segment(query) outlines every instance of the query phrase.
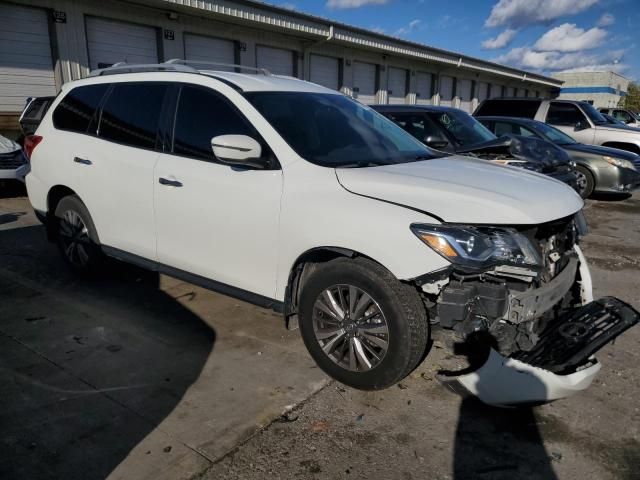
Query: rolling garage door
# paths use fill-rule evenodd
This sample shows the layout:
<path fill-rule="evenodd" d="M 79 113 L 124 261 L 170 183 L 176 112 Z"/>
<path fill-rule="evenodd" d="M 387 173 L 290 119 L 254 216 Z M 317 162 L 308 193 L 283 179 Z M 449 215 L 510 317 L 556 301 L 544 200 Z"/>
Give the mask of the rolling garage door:
<path fill-rule="evenodd" d="M 310 55 L 310 81 L 334 90 L 339 90 L 340 86 L 339 60 L 336 58 L 317 55 Z"/>
<path fill-rule="evenodd" d="M 488 83 L 484 82 L 479 82 L 478 85 L 478 95 L 477 93 L 478 102 L 481 102 L 489 97 L 489 90 L 490 88 Z"/>
<path fill-rule="evenodd" d="M 451 106 L 453 97 L 453 88 L 454 78 L 446 76 L 440 76 L 440 86 L 439 90 L 440 98 L 440 105 L 445 106 Z"/>
<path fill-rule="evenodd" d="M 388 82 L 387 86 L 388 90 L 388 104 L 402 104 L 406 103 L 408 70 L 390 67 L 388 69 Z"/>
<path fill-rule="evenodd" d="M 503 86 L 499 85 L 492 84 L 490 90 L 490 98 L 495 98 L 500 97 L 502 96 L 502 92 Z"/>
<path fill-rule="evenodd" d="M 86 17 L 86 27 L 90 68 L 93 69 L 106 67 L 118 62 L 125 62 L 131 64 L 157 63 L 159 61 L 158 54 L 158 43 L 157 30 L 153 27 L 139 25 L 96 17 Z"/>
<path fill-rule="evenodd" d="M 353 86 L 354 98 L 364 104 L 372 104 L 376 103 L 376 65 L 362 62 L 354 62 L 353 67 Z"/>
<path fill-rule="evenodd" d="M 517 92 L 517 97 L 526 97 L 526 93 L 525 89 L 518 89 Z"/>
<path fill-rule="evenodd" d="M 418 104 L 424 104 L 428 105 L 432 104 L 432 95 L 433 75 L 429 73 L 421 72 L 417 72 L 415 78 L 416 100 Z"/>
<path fill-rule="evenodd" d="M 513 87 L 507 87 L 505 90 L 505 97 L 514 97 L 515 95 L 515 88 Z"/>
<path fill-rule="evenodd" d="M 295 76 L 293 63 L 294 59 L 294 51 L 263 46 L 257 46 L 256 54 L 257 58 L 257 68 L 265 68 L 274 74 L 290 76 Z"/>
<path fill-rule="evenodd" d="M 472 100 L 472 81 L 467 79 L 459 79 L 457 83 L 456 94 L 460 101 L 459 104 L 459 108 L 466 112 L 471 113 L 472 107 L 471 98 Z"/>
<path fill-rule="evenodd" d="M 184 49 L 185 59 L 195 62 L 201 61 L 206 62 L 214 62 L 235 65 L 235 44 L 233 41 L 192 34 L 184 33 Z M 233 70 L 233 68 L 215 67 L 218 70 Z"/>
<path fill-rule="evenodd" d="M 19 6 L 2 3 L 0 7 L 0 112 L 20 112 L 24 107 L 27 96 L 47 96 L 56 94 L 47 15 L 46 10 Z"/>

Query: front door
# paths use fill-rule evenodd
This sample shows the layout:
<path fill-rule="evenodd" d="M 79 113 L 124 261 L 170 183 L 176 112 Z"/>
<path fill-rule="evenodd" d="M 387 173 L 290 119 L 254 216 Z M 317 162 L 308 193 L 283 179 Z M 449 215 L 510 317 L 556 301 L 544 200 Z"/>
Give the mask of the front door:
<path fill-rule="evenodd" d="M 575 104 L 560 102 L 551 102 L 546 117 L 546 123 L 552 125 L 570 136 L 580 143 L 589 144 L 593 144 L 595 136 L 595 129 L 584 113 Z"/>
<path fill-rule="evenodd" d="M 211 89 L 192 85 L 183 85 L 179 94 L 175 119 L 173 147 L 170 152 L 161 154 L 155 170 L 154 181 L 158 260 L 165 265 L 271 298 L 275 296 L 275 286 L 280 205 L 283 178 L 281 170 L 251 170 L 221 164 L 214 158 L 211 147 L 211 138 L 226 134 L 249 135 L 260 142 L 266 155 L 268 148 L 246 119 L 225 97 Z"/>

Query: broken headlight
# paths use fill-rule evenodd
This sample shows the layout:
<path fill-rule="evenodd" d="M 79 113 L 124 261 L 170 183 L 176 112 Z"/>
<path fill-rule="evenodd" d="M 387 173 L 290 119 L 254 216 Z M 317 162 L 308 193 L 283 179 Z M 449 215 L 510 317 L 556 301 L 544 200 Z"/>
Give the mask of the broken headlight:
<path fill-rule="evenodd" d="M 540 255 L 530 240 L 525 236 L 513 228 L 500 227 L 435 225 L 413 224 L 410 228 L 417 237 L 443 257 L 455 264 L 472 267 L 486 267 L 498 264 L 506 264 L 528 266 L 536 266 L 541 264 Z"/>

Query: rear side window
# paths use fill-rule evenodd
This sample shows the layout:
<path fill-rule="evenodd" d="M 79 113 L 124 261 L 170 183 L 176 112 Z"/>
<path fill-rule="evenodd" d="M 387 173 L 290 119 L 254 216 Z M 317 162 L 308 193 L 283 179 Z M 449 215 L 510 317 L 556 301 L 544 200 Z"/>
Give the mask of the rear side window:
<path fill-rule="evenodd" d="M 114 85 L 103 107 L 99 129 L 99 137 L 108 140 L 135 147 L 150 149 L 155 149 L 158 128 L 163 101 L 167 88 L 167 84 L 153 83 L 120 83 Z"/>
<path fill-rule="evenodd" d="M 569 103 L 551 102 L 547 116 L 546 122 L 552 125 L 565 126 L 575 126 L 580 122 L 585 120 L 584 114 L 580 111 L 578 107 Z"/>
<path fill-rule="evenodd" d="M 474 116 L 503 116 L 527 118 L 534 119 L 537 112 L 541 101 L 527 100 L 485 100 L 478 108 L 474 114 Z"/>
<path fill-rule="evenodd" d="M 173 153 L 181 155 L 210 161 L 214 160 L 211 144 L 212 137 L 225 134 L 247 135 L 260 141 L 253 129 L 247 122 L 225 99 L 211 91 L 203 88 L 188 86 L 183 86 L 180 93 L 175 123 Z"/>
<path fill-rule="evenodd" d="M 53 125 L 57 129 L 80 133 L 86 133 L 90 124 L 101 101 L 109 86 L 108 84 L 98 84 L 96 85 L 83 86 L 75 88 L 68 93 L 57 106 L 53 113 Z"/>

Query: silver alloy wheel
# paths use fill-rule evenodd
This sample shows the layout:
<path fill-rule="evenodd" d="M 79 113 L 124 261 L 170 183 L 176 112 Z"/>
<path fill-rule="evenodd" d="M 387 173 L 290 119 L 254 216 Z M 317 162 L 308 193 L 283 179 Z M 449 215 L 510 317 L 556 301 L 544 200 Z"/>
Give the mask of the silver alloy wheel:
<path fill-rule="evenodd" d="M 389 331 L 386 319 L 377 302 L 368 294 L 362 290 L 352 285 L 341 284 L 332 286 L 323 291 L 315 301 L 312 320 L 315 337 L 323 351 L 334 363 L 350 371 L 367 371 L 377 366 L 383 359 L 387 352 L 389 344 Z"/>
<path fill-rule="evenodd" d="M 588 184 L 587 180 L 586 175 L 578 170 L 576 170 L 576 180 L 578 191 L 578 192 L 582 197 L 585 192 L 587 188 Z"/>
<path fill-rule="evenodd" d="M 66 210 L 59 222 L 59 233 L 65 254 L 68 260 L 73 264 L 79 267 L 83 267 L 87 265 L 89 260 L 89 254 L 88 250 L 91 243 L 87 227 L 78 213 L 73 210 Z"/>

